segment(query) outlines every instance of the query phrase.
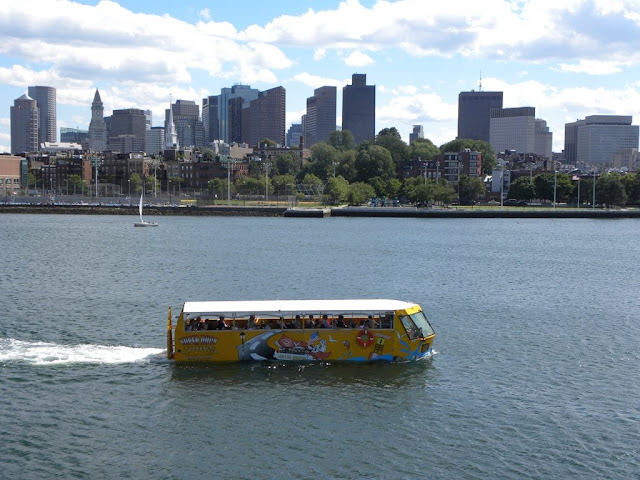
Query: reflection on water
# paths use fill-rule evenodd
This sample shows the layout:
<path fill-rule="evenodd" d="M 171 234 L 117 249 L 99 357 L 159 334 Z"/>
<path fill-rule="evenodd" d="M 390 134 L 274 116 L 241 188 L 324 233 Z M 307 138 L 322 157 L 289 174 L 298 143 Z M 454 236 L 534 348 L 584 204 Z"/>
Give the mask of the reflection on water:
<path fill-rule="evenodd" d="M 424 383 L 436 376 L 436 366 L 431 358 L 417 362 L 365 364 L 329 363 L 322 362 L 304 363 L 260 362 L 204 365 L 172 365 L 171 380 L 180 383 L 178 389 L 190 384 L 198 385 L 209 384 L 218 388 L 225 388 L 240 385 L 254 385 L 257 389 L 266 382 L 272 385 L 283 385 L 310 384 L 327 387 L 341 387 L 353 385 L 383 388 L 400 388 Z"/>

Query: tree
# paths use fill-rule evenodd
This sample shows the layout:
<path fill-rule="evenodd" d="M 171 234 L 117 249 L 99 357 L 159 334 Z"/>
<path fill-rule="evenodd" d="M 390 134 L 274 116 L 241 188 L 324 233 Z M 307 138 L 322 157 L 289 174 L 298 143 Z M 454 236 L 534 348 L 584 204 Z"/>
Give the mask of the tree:
<path fill-rule="evenodd" d="M 295 176 L 300 172 L 301 166 L 300 158 L 296 154 L 292 152 L 286 152 L 278 155 L 275 160 L 273 165 L 275 170 L 273 174 L 287 175 L 291 175 Z"/>
<path fill-rule="evenodd" d="M 293 194 L 295 187 L 295 176 L 288 174 L 284 175 L 274 175 L 271 180 L 276 193 L 279 195 Z"/>
<path fill-rule="evenodd" d="M 338 150 L 338 165 L 336 168 L 336 174 L 344 177 L 348 182 L 352 182 L 357 176 L 357 170 L 355 161 L 356 157 L 356 153 L 355 150 Z"/>
<path fill-rule="evenodd" d="M 349 183 L 341 176 L 329 179 L 326 186 L 325 192 L 333 204 L 336 204 L 347 200 L 349 193 Z"/>
<path fill-rule="evenodd" d="M 464 174 L 460 176 L 458 183 L 458 189 L 459 197 L 460 201 L 468 202 L 472 200 L 477 200 L 478 196 L 485 193 L 485 189 L 484 185 L 480 179 L 476 177 L 470 177 Z"/>
<path fill-rule="evenodd" d="M 72 191 L 74 194 L 78 192 L 83 192 L 86 187 L 86 183 L 80 175 L 69 175 L 67 180 L 68 182 L 67 194 Z"/>
<path fill-rule="evenodd" d="M 274 147 L 278 144 L 275 141 L 268 138 L 263 138 L 258 142 L 258 146 L 265 145 L 268 147 Z"/>
<path fill-rule="evenodd" d="M 212 149 L 207 149 L 204 153 L 202 157 L 202 161 L 207 162 L 213 162 L 215 159 L 215 155 Z"/>
<path fill-rule="evenodd" d="M 329 136 L 328 143 L 338 150 L 355 150 L 356 147 L 354 138 L 352 133 L 348 130 L 342 130 L 340 131 L 334 131 L 330 132 Z"/>
<path fill-rule="evenodd" d="M 395 166 L 390 153 L 386 148 L 380 146 L 374 145 L 367 149 L 359 152 L 355 160 L 355 164 L 357 171 L 357 179 L 366 183 L 369 179 L 379 176 L 387 179 L 395 176 Z"/>
<path fill-rule="evenodd" d="M 151 175 L 152 176 L 147 176 L 145 179 L 145 190 L 148 191 L 152 191 L 157 192 L 158 186 L 158 182 L 155 176 Z"/>
<path fill-rule="evenodd" d="M 554 197 L 554 174 L 539 174 L 534 179 L 535 190 L 537 198 L 544 200 L 552 200 Z"/>
<path fill-rule="evenodd" d="M 514 181 L 510 186 L 509 191 L 509 197 L 519 200 L 526 200 L 528 201 L 536 197 L 536 191 L 533 179 L 528 176 L 521 176 Z"/>
<path fill-rule="evenodd" d="M 337 151 L 334 147 L 327 143 L 323 142 L 319 142 L 311 146 L 311 153 L 310 162 L 308 166 L 308 171 L 320 178 L 325 180 L 333 175 L 334 163 L 337 163 L 338 158 Z"/>
<path fill-rule="evenodd" d="M 640 176 L 639 172 L 634 174 L 628 174 L 622 177 L 621 179 L 625 187 L 625 191 L 628 197 L 627 202 L 634 205 L 640 203 Z"/>
<path fill-rule="evenodd" d="M 407 160 L 409 150 L 407 145 L 401 138 L 399 133 L 395 127 L 387 128 L 381 130 L 376 137 L 375 144 L 386 148 L 390 153 L 392 158 L 396 165 L 398 165 Z"/>
<path fill-rule="evenodd" d="M 435 183 L 429 179 L 426 183 L 420 183 L 415 187 L 414 194 L 413 198 L 409 199 L 417 203 L 422 203 L 426 204 L 433 201 L 435 197 Z"/>
<path fill-rule="evenodd" d="M 615 206 L 625 205 L 628 198 L 621 180 L 619 174 L 615 173 L 610 173 L 605 175 L 601 175 L 596 184 L 596 198 L 598 203 L 603 204 L 608 208 Z"/>
<path fill-rule="evenodd" d="M 131 174 L 129 179 L 131 190 L 131 191 L 140 193 L 139 192 L 141 191 L 142 183 L 142 179 L 138 173 L 135 173 Z"/>
<path fill-rule="evenodd" d="M 213 178 L 207 182 L 207 187 L 210 195 L 214 195 L 219 193 L 221 194 L 226 192 L 226 178 L 225 180 L 218 178 Z"/>
<path fill-rule="evenodd" d="M 348 199 L 348 203 L 351 205 L 360 205 L 365 203 L 369 201 L 375 194 L 373 187 L 363 182 L 356 182 L 358 183 L 351 184 L 349 188 Z"/>
<path fill-rule="evenodd" d="M 409 147 L 409 155 L 408 153 L 410 159 L 415 159 L 419 158 L 423 161 L 431 161 L 434 157 L 440 153 L 439 149 L 428 139 L 417 138 Z"/>
<path fill-rule="evenodd" d="M 265 184 L 264 179 L 250 177 L 243 175 L 236 180 L 235 184 L 237 192 L 240 194 L 248 195 L 249 194 L 259 194 L 264 192 L 265 188 Z"/>
<path fill-rule="evenodd" d="M 440 153 L 451 152 L 459 152 L 467 148 L 473 151 L 478 151 L 482 153 L 482 170 L 484 174 L 490 174 L 497 163 L 496 157 L 492 147 L 488 142 L 480 140 L 464 139 L 456 139 L 440 146 Z"/>
<path fill-rule="evenodd" d="M 449 204 L 456 198 L 457 194 L 455 190 L 451 184 L 445 179 L 441 179 L 435 184 L 434 193 L 434 199 L 436 202 L 440 202 L 444 204 Z"/>

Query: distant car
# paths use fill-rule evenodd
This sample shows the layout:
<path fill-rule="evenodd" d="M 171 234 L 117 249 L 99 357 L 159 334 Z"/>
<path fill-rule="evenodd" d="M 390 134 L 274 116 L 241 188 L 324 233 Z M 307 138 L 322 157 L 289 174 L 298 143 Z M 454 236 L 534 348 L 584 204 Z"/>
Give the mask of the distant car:
<path fill-rule="evenodd" d="M 473 205 L 477 205 L 478 203 L 477 201 L 473 200 L 464 200 L 460 202 L 460 205 L 466 206 Z"/>
<path fill-rule="evenodd" d="M 521 200 L 517 202 L 517 205 L 520 206 L 527 206 L 530 204 L 527 201 Z"/>
<path fill-rule="evenodd" d="M 518 205 L 518 201 L 515 199 L 508 199 L 503 202 L 504 207 L 505 206 L 516 206 Z"/>

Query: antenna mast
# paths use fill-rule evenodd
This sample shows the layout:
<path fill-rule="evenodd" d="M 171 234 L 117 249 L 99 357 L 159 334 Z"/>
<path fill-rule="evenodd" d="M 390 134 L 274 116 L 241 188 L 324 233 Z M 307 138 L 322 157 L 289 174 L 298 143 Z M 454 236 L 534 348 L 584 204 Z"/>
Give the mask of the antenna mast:
<path fill-rule="evenodd" d="M 482 90 L 482 72 L 480 71 L 479 88 L 480 93 Z"/>

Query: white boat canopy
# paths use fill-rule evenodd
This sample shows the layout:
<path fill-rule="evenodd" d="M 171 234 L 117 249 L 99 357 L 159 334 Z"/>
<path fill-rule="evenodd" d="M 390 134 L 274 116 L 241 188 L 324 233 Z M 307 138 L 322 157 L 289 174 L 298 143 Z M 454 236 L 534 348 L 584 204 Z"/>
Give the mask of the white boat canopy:
<path fill-rule="evenodd" d="M 403 301 L 387 299 L 344 299 L 342 300 L 269 300 L 247 301 L 219 301 L 185 302 L 183 309 L 184 314 L 208 314 L 225 315 L 230 317 L 253 314 L 263 314 L 279 316 L 284 315 L 292 315 L 309 313 L 316 314 L 338 314 L 353 313 L 386 312 L 409 309 L 417 306 L 417 304 Z"/>

